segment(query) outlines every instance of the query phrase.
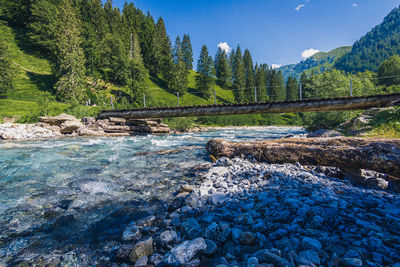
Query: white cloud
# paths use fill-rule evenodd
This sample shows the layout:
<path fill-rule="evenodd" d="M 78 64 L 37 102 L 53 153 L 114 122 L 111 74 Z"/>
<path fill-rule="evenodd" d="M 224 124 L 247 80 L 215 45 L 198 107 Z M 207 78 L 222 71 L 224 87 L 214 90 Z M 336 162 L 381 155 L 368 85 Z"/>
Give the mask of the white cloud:
<path fill-rule="evenodd" d="M 228 54 L 231 50 L 231 48 L 228 44 L 227 42 L 223 42 L 219 43 L 217 47 L 222 49 L 223 50 Z"/>
<path fill-rule="evenodd" d="M 353 3 L 352 5 L 353 7 L 357 7 L 358 6 L 357 3 Z"/>
<path fill-rule="evenodd" d="M 310 57 L 319 52 L 321 52 L 317 49 L 306 49 L 308 50 L 304 50 L 301 55 L 304 60 Z"/>
<path fill-rule="evenodd" d="M 281 67 L 283 65 L 279 64 L 273 64 L 271 65 L 272 69 L 276 69 Z"/>
<path fill-rule="evenodd" d="M 295 6 L 295 10 L 298 11 L 306 5 L 303 4 L 299 4 L 296 8 Z"/>

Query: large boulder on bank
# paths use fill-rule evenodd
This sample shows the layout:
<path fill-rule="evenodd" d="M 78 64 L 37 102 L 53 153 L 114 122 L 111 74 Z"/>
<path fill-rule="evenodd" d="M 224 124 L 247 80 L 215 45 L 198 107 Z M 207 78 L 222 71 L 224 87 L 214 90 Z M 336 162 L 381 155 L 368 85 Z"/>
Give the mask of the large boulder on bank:
<path fill-rule="evenodd" d="M 83 125 L 79 120 L 68 120 L 64 122 L 60 125 L 60 132 L 63 134 L 71 134 L 76 130 L 84 126 Z"/>
<path fill-rule="evenodd" d="M 77 121 L 81 122 L 77 118 L 71 115 L 67 114 L 59 114 L 61 115 L 50 117 L 51 116 L 40 117 L 39 120 L 41 122 L 46 123 L 50 125 L 61 126 L 61 124 L 62 124 L 67 121 Z"/>
<path fill-rule="evenodd" d="M 307 136 L 308 138 L 323 137 L 339 137 L 343 136 L 343 134 L 339 132 L 334 130 L 321 129 L 319 130 L 318 130 L 308 134 Z"/>

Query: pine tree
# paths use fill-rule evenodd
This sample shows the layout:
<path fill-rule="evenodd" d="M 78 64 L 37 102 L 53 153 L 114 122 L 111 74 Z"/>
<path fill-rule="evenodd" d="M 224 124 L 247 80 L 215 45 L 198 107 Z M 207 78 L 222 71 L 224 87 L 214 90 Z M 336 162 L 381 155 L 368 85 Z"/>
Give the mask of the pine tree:
<path fill-rule="evenodd" d="M 186 68 L 188 70 L 192 70 L 193 68 L 193 52 L 190 38 L 188 34 L 186 34 L 183 36 L 182 45 L 182 50 L 183 58 L 183 62 L 185 62 Z"/>
<path fill-rule="evenodd" d="M 154 38 L 153 36 L 155 31 L 155 27 L 153 17 L 152 17 L 149 12 L 143 19 L 141 25 L 141 30 L 137 33 L 139 33 L 139 37 L 141 49 L 143 60 L 145 66 L 149 71 L 152 76 L 156 76 L 156 69 L 154 68 L 155 64 L 154 49 L 154 41 L 153 43 Z"/>
<path fill-rule="evenodd" d="M 188 77 L 188 72 L 186 68 L 186 64 L 183 60 L 182 42 L 179 36 L 179 34 L 176 39 L 175 44 L 173 51 L 173 77 L 172 88 L 171 88 L 174 92 L 183 94 L 183 93 L 187 91 Z"/>
<path fill-rule="evenodd" d="M 154 73 L 152 74 L 161 75 L 167 71 L 167 65 L 163 64 L 168 60 L 167 58 L 171 57 L 170 41 L 168 36 L 166 32 L 165 25 L 163 19 L 160 17 L 157 22 L 154 33 L 154 48 L 153 46 L 154 52 Z"/>
<path fill-rule="evenodd" d="M 86 73 L 92 76 L 96 76 L 101 67 L 101 49 L 100 44 L 106 33 L 105 34 L 106 25 L 104 13 L 102 6 L 101 0 L 83 0 L 81 4 L 80 13 L 81 13 L 82 29 L 83 44 L 82 45 L 85 55 L 85 59 Z"/>
<path fill-rule="evenodd" d="M 256 63 L 255 72 L 255 86 L 257 90 L 257 98 L 258 102 L 264 102 L 268 99 L 267 98 L 266 77 L 264 69 L 260 66 L 259 68 L 257 64 Z"/>
<path fill-rule="evenodd" d="M 230 78 L 229 80 L 231 84 L 233 84 L 235 79 L 234 74 L 235 76 L 235 57 L 236 53 L 234 49 L 233 48 L 229 54 L 229 64 L 231 73 L 230 74 Z"/>
<path fill-rule="evenodd" d="M 128 80 L 129 68 L 129 60 L 128 53 L 123 42 L 118 35 L 114 34 L 107 34 L 102 43 L 102 62 L 104 69 L 102 70 L 105 75 L 105 79 L 112 82 L 122 86 L 127 84 Z"/>
<path fill-rule="evenodd" d="M 253 67 L 253 63 L 251 55 L 249 50 L 247 48 L 244 53 L 244 58 L 243 56 L 245 71 L 245 79 L 246 83 L 245 84 L 246 92 L 250 92 L 247 94 L 245 99 L 250 102 L 254 97 L 254 87 L 255 85 Z"/>
<path fill-rule="evenodd" d="M 285 99 L 285 90 L 284 92 L 285 86 L 284 79 L 282 75 L 281 71 L 276 72 L 276 70 L 274 69 L 271 74 L 270 83 L 271 94 L 270 96 L 271 100 L 276 101 L 280 101 Z"/>
<path fill-rule="evenodd" d="M 299 85 L 297 79 L 293 77 L 289 76 L 286 85 L 286 94 L 287 92 L 286 100 L 299 100 Z"/>
<path fill-rule="evenodd" d="M 198 74 L 196 77 L 196 85 L 198 89 L 202 94 L 204 98 L 209 99 L 211 95 L 211 91 L 212 87 L 214 84 L 214 77 L 213 79 L 214 71 L 213 62 L 212 58 L 209 54 L 209 53 L 207 48 L 205 44 L 202 48 L 199 59 L 197 65 L 197 70 Z"/>
<path fill-rule="evenodd" d="M 60 16 L 60 8 L 58 7 L 60 4 L 58 0 L 37 0 L 31 2 L 30 9 L 30 13 L 28 25 L 29 32 L 28 35 L 33 43 L 35 44 L 40 51 L 49 55 L 53 57 L 56 51 L 55 42 L 56 44 L 56 36 L 58 29 L 57 29 L 59 25 L 58 20 Z"/>
<path fill-rule="evenodd" d="M 12 62 L 11 62 L 9 53 L 7 45 L 5 41 L 0 37 L 0 98 L 4 97 L 4 94 L 12 90 L 13 86 L 13 76 L 14 78 L 13 71 Z"/>
<path fill-rule="evenodd" d="M 241 50 L 240 46 L 238 46 L 235 54 L 233 66 L 234 66 L 234 80 L 233 84 L 234 90 L 234 94 L 236 102 L 244 102 L 245 98 L 245 88 L 246 84 L 245 75 L 245 68 Z"/>
<path fill-rule="evenodd" d="M 218 78 L 218 82 L 220 86 L 227 89 L 230 83 L 230 77 L 231 75 L 230 66 L 226 52 L 220 48 L 218 48 L 216 56 L 214 61 L 215 65 L 216 77 Z"/>
<path fill-rule="evenodd" d="M 80 22 L 77 17 L 76 13 L 69 0 L 62 0 L 60 8 L 60 14 L 56 36 L 56 40 L 55 44 L 56 50 L 56 64 L 55 68 L 58 79 L 58 81 L 55 86 L 59 97 L 65 100 L 83 100 L 85 87 L 85 68 L 84 66 L 85 62 L 83 50 L 81 46 L 82 41 L 80 35 Z"/>

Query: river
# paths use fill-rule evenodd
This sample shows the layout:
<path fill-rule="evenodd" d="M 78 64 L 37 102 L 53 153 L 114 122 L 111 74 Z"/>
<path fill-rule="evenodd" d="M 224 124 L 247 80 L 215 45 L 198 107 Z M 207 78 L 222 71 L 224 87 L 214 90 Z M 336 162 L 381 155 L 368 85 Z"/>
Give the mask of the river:
<path fill-rule="evenodd" d="M 141 136 L 114 138 L 70 138 L 36 141 L 0 143 L 0 264 L 11 265 L 21 262 L 36 262 L 38 258 L 72 254 L 86 255 L 82 262 L 95 263 L 110 259 L 118 249 L 123 228 L 131 221 L 162 210 L 180 185 L 189 182 L 195 182 L 196 177 L 189 173 L 193 167 L 210 161 L 204 146 L 210 138 L 216 137 L 234 141 L 251 141 L 280 138 L 289 134 L 302 134 L 305 130 L 294 127 L 268 127 L 233 130 L 229 129 L 215 131 L 176 135 L 154 136 Z M 147 153 L 167 150 L 175 150 L 170 153 Z"/>

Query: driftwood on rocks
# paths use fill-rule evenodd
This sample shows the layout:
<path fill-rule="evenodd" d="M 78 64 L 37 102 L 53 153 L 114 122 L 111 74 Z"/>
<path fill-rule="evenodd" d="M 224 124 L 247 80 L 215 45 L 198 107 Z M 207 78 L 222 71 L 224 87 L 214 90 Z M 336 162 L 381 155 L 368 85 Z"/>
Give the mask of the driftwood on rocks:
<path fill-rule="evenodd" d="M 353 138 L 339 137 L 341 138 L 299 138 L 237 143 L 229 142 L 219 139 L 211 139 L 206 146 L 210 154 L 218 158 L 224 156 L 229 158 L 252 155 L 256 160 L 272 163 L 293 163 L 298 162 L 305 165 L 332 166 L 338 167 L 343 170 L 351 172 L 355 170 L 365 169 L 387 174 L 394 179 L 400 179 L 400 140 L 392 139 L 375 139 Z"/>

